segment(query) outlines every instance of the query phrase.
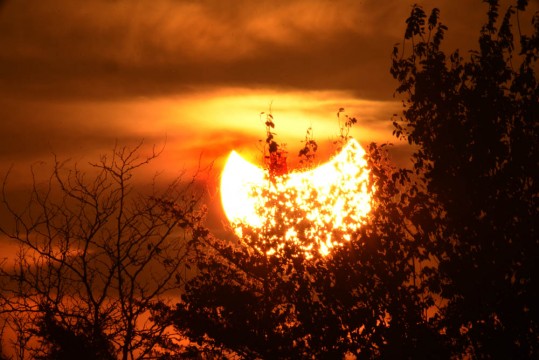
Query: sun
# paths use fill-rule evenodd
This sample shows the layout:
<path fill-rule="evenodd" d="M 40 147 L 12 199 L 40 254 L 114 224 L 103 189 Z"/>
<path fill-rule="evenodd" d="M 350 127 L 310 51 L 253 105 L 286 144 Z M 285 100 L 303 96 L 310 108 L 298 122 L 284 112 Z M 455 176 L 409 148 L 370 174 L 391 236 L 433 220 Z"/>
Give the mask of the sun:
<path fill-rule="evenodd" d="M 328 162 L 309 171 L 293 172 L 271 180 L 267 171 L 252 164 L 244 159 L 235 151 L 231 152 L 221 175 L 221 198 L 224 211 L 237 235 L 241 237 L 243 227 L 248 226 L 256 230 L 269 226 L 277 226 L 277 218 L 286 229 L 283 239 L 277 241 L 294 241 L 299 243 L 308 237 L 315 240 L 301 245 L 307 253 L 317 249 L 323 256 L 329 253 L 330 249 L 350 240 L 350 235 L 363 224 L 372 207 L 372 189 L 369 178 L 369 171 L 364 151 L 357 141 L 351 138 L 341 152 Z M 269 250 L 270 254 L 277 250 L 274 246 Z M 303 232 L 301 237 L 299 231 Z"/>

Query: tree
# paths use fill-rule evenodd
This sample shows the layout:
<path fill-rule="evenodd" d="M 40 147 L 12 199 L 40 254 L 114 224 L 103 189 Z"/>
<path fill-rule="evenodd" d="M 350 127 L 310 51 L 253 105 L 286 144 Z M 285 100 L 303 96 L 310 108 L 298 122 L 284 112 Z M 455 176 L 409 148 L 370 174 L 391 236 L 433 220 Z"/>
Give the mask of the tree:
<path fill-rule="evenodd" d="M 436 224 L 439 233 L 432 252 L 438 255 L 439 265 L 430 281 L 430 289 L 443 297 L 447 303 L 442 312 L 441 330 L 445 331 L 458 356 L 465 354 L 478 358 L 537 358 L 539 354 L 539 267 L 539 239 L 536 226 L 538 215 L 538 148 L 539 90 L 536 72 L 539 49 L 539 14 L 533 17 L 533 35 L 521 34 L 520 17 L 527 8 L 527 1 L 519 1 L 508 9 L 500 21 L 498 1 L 488 0 L 487 19 L 479 35 L 479 50 L 473 50 L 466 59 L 457 51 L 447 55 L 441 48 L 446 26 L 439 21 L 439 9 L 433 9 L 428 19 L 421 7 L 415 5 L 408 20 L 402 50 L 395 46 L 391 72 L 400 84 L 396 92 L 403 97 L 404 112 L 395 122 L 395 134 L 418 146 L 414 156 L 415 172 L 427 182 L 429 194 L 442 210 Z M 512 28 L 515 21 L 518 31 L 516 46 Z"/>
<path fill-rule="evenodd" d="M 189 249 L 188 243 L 197 232 L 203 212 L 199 207 L 200 194 L 196 191 L 194 178 L 185 182 L 180 178 L 161 190 L 156 183 L 143 188 L 134 181 L 134 175 L 159 155 L 155 148 L 146 156 L 142 156 L 142 143 L 133 148 L 115 147 L 110 157 L 102 156 L 98 162 L 91 164 L 93 171 L 88 173 L 56 161 L 51 176 L 45 184 L 35 181 L 27 204 L 21 210 L 6 196 L 7 176 L 3 186 L 2 201 L 13 222 L 11 229 L 5 223 L 0 232 L 20 244 L 20 251 L 13 269 L 3 269 L 1 275 L 5 282 L 0 297 L 0 310 L 9 318 L 11 325 L 20 324 L 19 333 L 27 340 L 20 343 L 19 358 L 29 355 L 35 358 L 70 359 L 76 358 L 125 359 L 143 358 L 153 353 L 160 343 L 167 340 L 165 328 L 150 318 L 153 307 L 177 295 L 184 275 L 183 265 Z"/>
<path fill-rule="evenodd" d="M 5 353 L 4 348 L 5 350 L 4 343 L 4 334 L 6 326 L 7 325 L 6 322 L 3 322 L 0 328 L 0 360 L 7 360 L 8 358 L 6 354 L 5 356 Z M 0 261 L 0 266 L 3 266 L 3 261 Z"/>
<path fill-rule="evenodd" d="M 306 359 L 317 358 L 341 358 L 348 354 L 361 358 L 385 357 L 406 358 L 443 358 L 445 350 L 440 335 L 432 325 L 426 312 L 434 303 L 422 284 L 417 267 L 429 257 L 421 241 L 428 241 L 421 232 L 411 226 L 410 216 L 416 216 L 425 197 L 409 177 L 409 171 L 391 166 L 387 157 L 386 147 L 373 144 L 369 147 L 368 161 L 377 205 L 369 218 L 356 232 L 346 234 L 335 232 L 330 235 L 336 239 L 351 238 L 325 256 L 316 251 L 306 252 L 308 245 L 317 242 L 320 235 L 302 211 L 304 204 L 283 205 L 296 197 L 293 188 L 283 192 L 270 191 L 283 176 L 271 171 L 273 158 L 281 165 L 283 153 L 275 140 L 273 117 L 268 117 L 267 130 L 268 187 L 265 191 L 265 201 L 259 209 L 267 221 L 261 228 L 254 228 L 247 224 L 242 224 L 241 238 L 236 242 L 224 241 L 210 236 L 197 242 L 198 255 L 191 260 L 197 275 L 188 281 L 180 303 L 162 316 L 163 321 L 174 324 L 178 331 L 189 338 L 193 345 L 188 351 L 192 355 L 197 353 L 215 357 Z M 317 146 L 308 135 L 301 156 L 312 155 Z M 286 238 L 291 227 L 297 234 L 298 242 Z M 347 128 L 355 122 L 348 118 Z M 342 140 L 348 140 L 346 130 Z M 174 357 L 171 350 L 166 356 Z"/>

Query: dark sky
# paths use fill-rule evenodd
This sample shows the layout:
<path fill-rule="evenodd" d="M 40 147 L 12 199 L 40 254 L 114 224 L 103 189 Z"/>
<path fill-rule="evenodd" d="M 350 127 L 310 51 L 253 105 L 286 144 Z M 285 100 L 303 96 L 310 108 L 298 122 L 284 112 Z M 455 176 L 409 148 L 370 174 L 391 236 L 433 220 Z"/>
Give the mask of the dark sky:
<path fill-rule="evenodd" d="M 13 186 L 29 184 L 28 168 L 32 164 L 51 161 L 53 153 L 80 161 L 91 160 L 111 149 L 115 142 L 130 145 L 144 138 L 147 145 L 166 143 L 165 152 L 154 169 L 174 174 L 194 167 L 202 154 L 202 163 L 214 162 L 217 176 L 223 160 L 233 148 L 252 157 L 257 151 L 257 140 L 264 138 L 264 126 L 258 114 L 271 108 L 277 123 L 277 131 L 292 149 L 298 146 L 306 128 L 312 125 L 317 141 L 329 143 L 338 133 L 335 113 L 341 106 L 360 121 L 352 134 L 364 145 L 372 141 L 392 141 L 390 117 L 401 108 L 393 94 L 396 84 L 389 73 L 393 44 L 402 41 L 406 19 L 414 1 L 404 0 L 328 0 L 288 1 L 156 0 L 148 1 L 106 0 L 73 1 L 69 0 L 8 0 L 0 3 L 0 176 L 12 165 Z M 442 20 L 449 28 L 446 39 L 447 49 L 474 47 L 487 7 L 481 0 L 433 0 L 420 2 L 428 13 L 435 6 L 440 8 Z M 529 23 L 530 11 L 521 23 Z M 536 0 L 531 7 L 538 9 Z"/>

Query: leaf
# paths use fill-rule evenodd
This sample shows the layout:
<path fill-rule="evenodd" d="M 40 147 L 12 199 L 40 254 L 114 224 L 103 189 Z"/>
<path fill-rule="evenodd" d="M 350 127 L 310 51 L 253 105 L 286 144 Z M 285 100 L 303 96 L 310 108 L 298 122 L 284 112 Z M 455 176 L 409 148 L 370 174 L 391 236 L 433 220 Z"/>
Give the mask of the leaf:
<path fill-rule="evenodd" d="M 517 9 L 520 11 L 525 11 L 525 10 L 528 5 L 528 1 L 526 0 L 517 0 Z"/>
<path fill-rule="evenodd" d="M 407 26 L 405 32 L 405 39 L 410 39 L 416 35 L 421 35 L 424 33 L 424 29 L 425 19 L 426 15 L 421 6 L 417 5 L 413 5 L 411 15 L 406 21 Z"/>
<path fill-rule="evenodd" d="M 431 13 L 428 20 L 429 30 L 431 30 L 436 27 L 439 17 L 439 12 L 440 12 L 438 8 L 434 8 L 431 12 Z"/>

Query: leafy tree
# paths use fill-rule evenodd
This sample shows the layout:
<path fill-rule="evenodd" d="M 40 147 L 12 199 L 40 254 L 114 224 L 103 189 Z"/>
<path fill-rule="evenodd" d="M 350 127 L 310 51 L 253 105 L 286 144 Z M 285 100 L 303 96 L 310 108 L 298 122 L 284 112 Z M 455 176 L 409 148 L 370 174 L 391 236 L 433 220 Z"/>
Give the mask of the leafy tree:
<path fill-rule="evenodd" d="M 46 351 L 42 354 L 36 356 L 36 359 L 45 359 L 68 360 L 72 359 L 89 360 L 96 359 L 111 360 L 116 359 L 114 348 L 104 333 L 96 334 L 94 329 L 86 328 L 89 324 L 83 323 L 74 326 L 67 324 L 61 319 L 57 319 L 53 311 L 49 309 L 44 309 L 43 313 L 37 321 L 35 335 L 39 336 L 47 346 Z"/>
<path fill-rule="evenodd" d="M 198 207 L 199 199 L 193 180 L 185 182 L 178 179 L 163 189 L 154 184 L 143 189 L 133 181 L 136 172 L 160 155 L 155 149 L 147 156 L 142 156 L 140 144 L 134 148 L 116 147 L 110 157 L 104 156 L 96 163 L 91 164 L 94 170 L 88 173 L 56 161 L 50 180 L 43 184 L 35 181 L 27 204 L 21 208 L 7 197 L 5 180 L 2 199 L 5 210 L 11 215 L 13 227 L 5 223 L 0 229 L 1 233 L 20 244 L 20 251 L 13 268 L 3 268 L 0 274 L 4 284 L 0 296 L 0 309 L 20 336 L 18 357 L 63 359 L 72 358 L 129 359 L 148 357 L 167 337 L 165 328 L 149 318 L 156 304 L 169 301 L 184 279 L 184 260 L 188 253 L 188 241 L 192 240 L 203 214 Z"/>
<path fill-rule="evenodd" d="M 471 51 L 465 59 L 458 50 L 447 55 L 441 48 L 446 27 L 439 21 L 439 10 L 434 8 L 428 18 L 421 7 L 415 5 L 408 20 L 402 50 L 395 46 L 391 72 L 400 84 L 396 91 L 402 96 L 405 109 L 402 116 L 395 121 L 395 134 L 418 146 L 414 156 L 415 171 L 428 184 L 428 192 L 442 210 L 436 224 L 437 240 L 431 252 L 438 254 L 439 266 L 431 278 L 430 289 L 446 299 L 440 326 L 454 346 L 455 355 L 461 356 L 465 353 L 475 358 L 537 358 L 539 354 L 539 237 L 537 233 L 538 205 L 538 151 L 539 87 L 536 73 L 539 50 L 539 14 L 533 16 L 533 34 L 521 34 L 520 19 L 527 6 L 527 1 L 517 1 L 500 19 L 498 0 L 489 0 L 486 20 L 479 35 L 478 50 Z M 516 22 L 518 32 L 516 40 L 512 30 Z"/>
<path fill-rule="evenodd" d="M 236 242 L 225 241 L 208 236 L 197 242 L 198 255 L 191 260 L 198 274 L 187 282 L 181 302 L 169 312 L 164 311 L 161 320 L 174 324 L 180 333 L 188 337 L 193 345 L 187 352 L 222 358 L 281 358 L 286 359 L 341 358 L 348 354 L 363 358 L 384 357 L 407 358 L 443 358 L 445 351 L 440 335 L 430 323 L 426 312 L 435 302 L 426 292 L 417 268 L 429 256 L 421 245 L 423 234 L 411 226 L 410 216 L 423 208 L 416 206 L 426 198 L 410 180 L 408 171 L 391 166 L 387 157 L 386 146 L 371 144 L 368 159 L 371 172 L 371 184 L 376 191 L 376 206 L 371 215 L 356 233 L 344 234 L 335 232 L 331 235 L 339 240 L 349 235 L 352 240 L 334 248 L 326 257 L 315 251 L 306 253 L 305 247 L 318 241 L 318 233 L 311 231 L 314 225 L 307 220 L 301 204 L 283 205 L 296 197 L 293 188 L 283 192 L 265 191 L 265 202 L 258 210 L 266 216 L 266 224 L 258 229 L 242 223 L 242 237 Z M 269 150 L 267 168 L 272 169 L 271 160 L 275 158 L 280 167 L 283 154 L 275 140 L 273 118 L 268 116 L 266 141 Z M 308 132 L 304 148 L 299 152 L 311 163 L 316 144 Z M 293 227 L 300 241 L 287 241 L 287 233 Z M 274 186 L 271 177 L 278 175 L 269 171 L 268 187 Z M 173 358 L 172 350 L 163 358 Z M 349 118 L 345 126 L 350 127 L 353 123 Z M 347 139 L 348 132 L 344 131 L 343 141 Z M 413 196 L 407 195 L 413 185 Z M 186 354 L 175 353 L 180 358 Z"/>

